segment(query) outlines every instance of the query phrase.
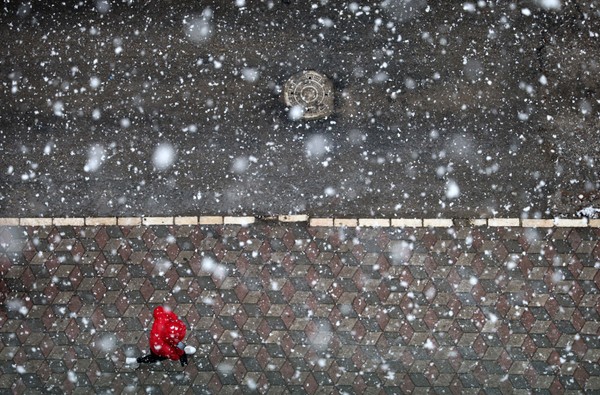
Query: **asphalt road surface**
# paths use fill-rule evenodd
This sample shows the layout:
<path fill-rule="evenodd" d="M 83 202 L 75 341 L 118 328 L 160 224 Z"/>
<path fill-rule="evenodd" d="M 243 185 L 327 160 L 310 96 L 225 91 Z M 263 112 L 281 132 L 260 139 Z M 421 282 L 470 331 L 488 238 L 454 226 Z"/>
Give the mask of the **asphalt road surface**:
<path fill-rule="evenodd" d="M 301 1 L 230 1 L 99 2 L 57 4 L 5 4 L 0 22 L 0 153 L 0 216 L 248 214 L 253 215 L 280 214 L 458 217 L 518 216 L 539 217 L 573 213 L 598 198 L 598 136 L 599 6 L 599 2 L 556 1 L 480 2 L 412 0 L 386 2 Z M 291 75 L 312 68 L 331 78 L 335 91 L 335 112 L 328 119 L 315 121 L 291 120 L 281 97 L 281 87 Z"/>

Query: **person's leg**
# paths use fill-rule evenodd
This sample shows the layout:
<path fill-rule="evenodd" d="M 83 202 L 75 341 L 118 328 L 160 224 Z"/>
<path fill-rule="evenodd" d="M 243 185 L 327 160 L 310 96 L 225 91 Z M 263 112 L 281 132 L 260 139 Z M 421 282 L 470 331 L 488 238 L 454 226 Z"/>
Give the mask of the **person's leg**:
<path fill-rule="evenodd" d="M 142 357 L 138 357 L 137 360 L 138 363 L 153 363 L 158 361 L 162 361 L 167 359 L 166 357 L 162 357 L 155 354 L 151 351 L 150 354 Z"/>

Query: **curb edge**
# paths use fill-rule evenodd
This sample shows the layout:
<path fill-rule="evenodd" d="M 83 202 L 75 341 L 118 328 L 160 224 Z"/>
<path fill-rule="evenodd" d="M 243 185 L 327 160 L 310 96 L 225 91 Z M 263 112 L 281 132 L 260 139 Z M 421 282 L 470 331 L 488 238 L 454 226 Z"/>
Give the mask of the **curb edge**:
<path fill-rule="evenodd" d="M 386 227 L 399 228 L 444 228 L 470 226 L 477 226 L 517 228 L 600 228 L 600 219 L 576 218 L 546 218 L 542 219 L 500 218 L 385 218 L 311 217 L 305 214 L 274 215 L 275 222 L 284 223 L 293 223 L 308 222 L 309 227 L 349 227 L 372 228 Z M 260 217 L 250 216 L 216 216 L 202 215 L 198 216 L 156 216 L 102 217 L 0 217 L 0 226 L 117 226 L 126 226 L 213 225 L 236 225 L 247 226 L 260 221 Z"/>

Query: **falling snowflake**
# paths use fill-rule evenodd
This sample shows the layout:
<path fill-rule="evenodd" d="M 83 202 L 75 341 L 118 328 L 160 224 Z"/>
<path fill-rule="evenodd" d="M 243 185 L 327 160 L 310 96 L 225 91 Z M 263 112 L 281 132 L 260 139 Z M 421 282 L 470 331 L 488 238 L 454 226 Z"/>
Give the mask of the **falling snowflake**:
<path fill-rule="evenodd" d="M 460 190 L 458 185 L 455 181 L 451 180 L 449 180 L 446 184 L 446 197 L 449 199 L 454 199 L 460 196 Z"/>
<path fill-rule="evenodd" d="M 201 263 L 201 269 L 213 275 L 217 278 L 222 280 L 226 277 L 228 273 L 228 269 L 223 265 L 219 264 L 209 257 L 204 257 Z"/>
<path fill-rule="evenodd" d="M 18 311 L 21 315 L 25 316 L 28 314 L 29 310 L 25 305 L 23 301 L 19 299 L 12 299 L 6 302 L 6 307 L 8 311 Z"/>
<path fill-rule="evenodd" d="M 99 169 L 106 158 L 106 152 L 103 146 L 99 144 L 94 144 L 88 151 L 88 156 L 87 161 L 84 167 L 84 172 L 94 172 Z"/>
<path fill-rule="evenodd" d="M 293 105 L 289 110 L 288 116 L 291 121 L 299 120 L 303 117 L 304 113 L 304 109 L 302 106 L 298 105 Z"/>
<path fill-rule="evenodd" d="M 213 32 L 213 25 L 211 20 L 213 13 L 210 7 L 205 8 L 200 16 L 191 17 L 190 19 L 184 19 L 184 32 L 187 38 L 191 41 L 196 43 L 200 43 L 207 40 L 212 36 Z"/>
<path fill-rule="evenodd" d="M 110 352 L 114 351 L 117 347 L 117 339 L 115 335 L 113 334 L 104 334 L 96 343 L 99 349 L 105 352 Z"/>
<path fill-rule="evenodd" d="M 307 158 L 320 158 L 324 155 L 330 150 L 329 146 L 329 142 L 327 140 L 323 135 L 319 134 L 315 134 L 307 138 L 305 145 L 305 150 Z"/>
<path fill-rule="evenodd" d="M 243 68 L 242 71 L 242 77 L 245 81 L 253 83 L 257 81 L 259 78 L 260 74 L 257 68 Z"/>
<path fill-rule="evenodd" d="M 172 265 L 172 264 L 169 260 L 165 259 L 158 259 L 154 264 L 157 271 L 160 276 L 164 276 L 164 275 L 169 269 Z"/>
<path fill-rule="evenodd" d="M 543 8 L 550 10 L 560 10 L 560 9 L 562 5 L 560 0 L 537 0 L 537 4 Z"/>
<path fill-rule="evenodd" d="M 174 147 L 169 143 L 160 143 L 156 148 L 153 154 L 152 160 L 154 166 L 157 170 L 162 171 L 168 169 L 174 163 L 176 156 L 176 152 Z"/>

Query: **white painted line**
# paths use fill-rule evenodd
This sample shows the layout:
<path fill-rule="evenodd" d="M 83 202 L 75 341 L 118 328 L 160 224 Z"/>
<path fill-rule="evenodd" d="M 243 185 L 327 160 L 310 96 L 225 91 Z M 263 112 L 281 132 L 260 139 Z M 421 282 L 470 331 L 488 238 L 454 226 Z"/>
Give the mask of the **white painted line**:
<path fill-rule="evenodd" d="M 525 219 L 521 219 L 521 227 L 528 228 L 552 228 L 554 225 L 554 220 L 552 219 L 531 219 L 523 218 Z"/>
<path fill-rule="evenodd" d="M 141 225 L 142 221 L 141 217 L 118 217 L 117 220 L 117 224 L 120 226 L 139 226 Z"/>
<path fill-rule="evenodd" d="M 19 224 L 19 218 L 0 218 L 0 226 L 18 226 Z"/>
<path fill-rule="evenodd" d="M 391 221 L 391 226 L 394 227 L 423 227 L 423 221 L 422 219 L 410 218 L 392 218 Z"/>
<path fill-rule="evenodd" d="M 221 216 L 200 216 L 199 219 L 199 224 L 202 225 L 222 225 L 223 223 L 223 217 Z"/>
<path fill-rule="evenodd" d="M 382 218 L 359 218 L 359 226 L 364 227 L 389 227 L 390 225 L 390 219 Z"/>
<path fill-rule="evenodd" d="M 587 227 L 588 225 L 588 219 L 586 218 L 575 219 L 559 218 L 555 218 L 554 221 L 554 225 L 557 227 Z"/>
<path fill-rule="evenodd" d="M 451 219 L 431 218 L 427 218 L 429 219 L 423 219 L 423 226 L 426 227 L 452 227 L 453 225 L 453 220 Z"/>
<path fill-rule="evenodd" d="M 335 217 L 333 226 L 338 227 L 356 227 L 358 224 L 358 220 L 355 218 L 336 218 Z"/>
<path fill-rule="evenodd" d="M 302 214 L 299 214 L 295 215 L 279 215 L 277 219 L 281 222 L 307 222 L 309 218 L 308 215 Z"/>
<path fill-rule="evenodd" d="M 52 218 L 43 218 L 39 217 L 41 218 L 21 218 L 19 222 L 20 226 L 52 226 Z"/>
<path fill-rule="evenodd" d="M 85 219 L 83 218 L 53 218 L 53 224 L 56 226 L 84 226 L 85 224 Z"/>
<path fill-rule="evenodd" d="M 161 225 L 173 225 L 174 221 L 173 217 L 143 217 L 142 220 L 142 225 L 146 226 Z"/>
<path fill-rule="evenodd" d="M 198 223 L 198 217 L 196 216 L 184 216 L 180 217 L 174 217 L 174 221 L 175 225 L 197 225 Z"/>
<path fill-rule="evenodd" d="M 88 217 L 84 219 L 87 226 L 113 226 L 117 225 L 117 217 Z"/>
<path fill-rule="evenodd" d="M 310 217 L 309 226 L 314 227 L 331 227 L 335 224 L 333 218 L 311 218 Z"/>
<path fill-rule="evenodd" d="M 296 215 L 280 215 L 275 217 L 281 222 L 308 222 L 311 227 L 357 227 L 452 227 L 456 221 L 457 226 L 476 226 L 505 227 L 541 228 L 562 227 L 588 227 L 600 228 L 600 219 L 577 218 L 531 219 L 505 218 L 484 218 L 466 219 L 428 218 L 423 219 L 415 218 L 356 218 L 309 218 L 306 214 Z M 115 225 L 124 226 L 155 225 L 248 225 L 256 222 L 256 218 L 251 216 L 199 216 L 181 216 L 179 217 L 58 217 L 53 218 L 37 217 L 16 218 L 10 217 L 0 218 L 0 226 L 111 226 Z"/>
<path fill-rule="evenodd" d="M 519 227 L 520 225 L 520 219 L 518 218 L 490 218 L 487 220 L 489 228 L 490 227 Z"/>
<path fill-rule="evenodd" d="M 238 217 L 234 216 L 227 216 L 223 217 L 223 224 L 228 225 L 247 225 L 251 224 L 255 222 L 255 217 L 251 216 L 242 216 Z"/>

